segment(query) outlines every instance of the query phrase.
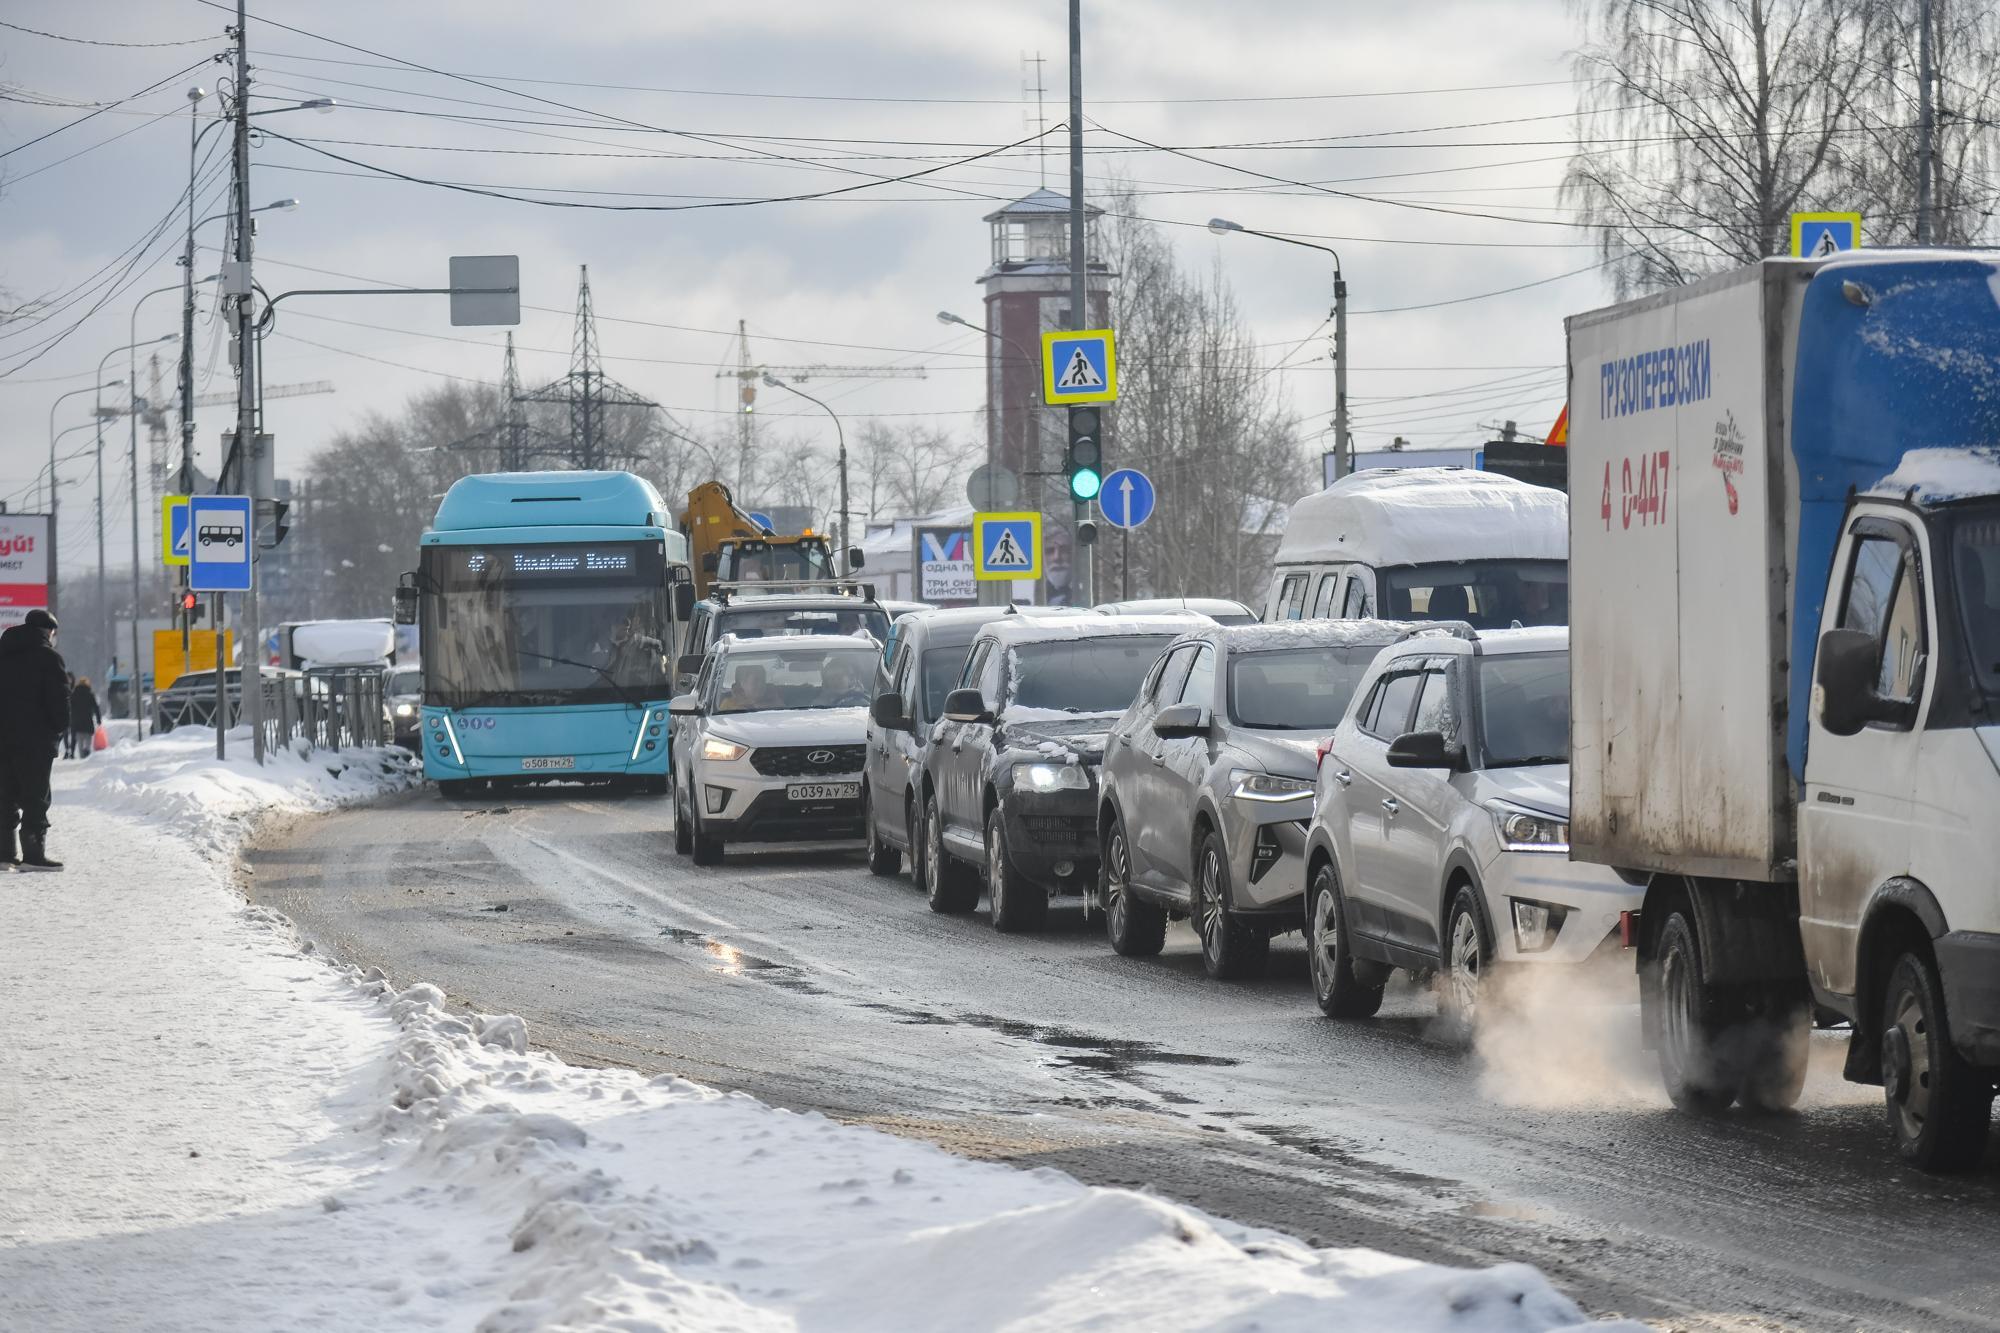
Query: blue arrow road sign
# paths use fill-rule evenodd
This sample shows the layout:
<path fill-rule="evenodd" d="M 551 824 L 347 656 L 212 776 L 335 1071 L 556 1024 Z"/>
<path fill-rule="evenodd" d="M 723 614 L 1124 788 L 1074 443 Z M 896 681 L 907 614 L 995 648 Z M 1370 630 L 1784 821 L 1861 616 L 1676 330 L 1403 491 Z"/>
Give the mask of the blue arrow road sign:
<path fill-rule="evenodd" d="M 1157 495 L 1152 482 L 1143 472 L 1127 468 L 1115 471 L 1105 477 L 1098 499 L 1098 505 L 1106 521 L 1119 528 L 1129 529 L 1139 527 L 1151 517 L 1156 507 Z"/>
<path fill-rule="evenodd" d="M 244 496 L 194 496 L 189 499 L 189 526 L 193 537 L 190 549 L 190 589 L 199 592 L 247 591 L 251 587 L 253 535 L 251 498 Z"/>
<path fill-rule="evenodd" d="M 760 511 L 751 511 L 748 516 L 753 523 L 766 532 L 775 532 L 775 526 L 771 517 Z"/>

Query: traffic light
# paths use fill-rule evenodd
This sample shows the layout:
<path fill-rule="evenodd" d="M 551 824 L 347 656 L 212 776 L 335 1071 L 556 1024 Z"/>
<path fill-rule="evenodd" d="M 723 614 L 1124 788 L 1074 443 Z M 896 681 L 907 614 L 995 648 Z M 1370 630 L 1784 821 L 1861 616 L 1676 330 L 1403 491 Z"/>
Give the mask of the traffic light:
<path fill-rule="evenodd" d="M 203 614 L 199 595 L 191 591 L 183 591 L 179 597 L 179 606 L 186 624 L 191 627 L 201 621 Z"/>
<path fill-rule="evenodd" d="M 1070 497 L 1078 504 L 1096 499 L 1102 484 L 1101 410 L 1095 406 L 1075 405 L 1068 408 L 1068 444 L 1064 466 Z"/>

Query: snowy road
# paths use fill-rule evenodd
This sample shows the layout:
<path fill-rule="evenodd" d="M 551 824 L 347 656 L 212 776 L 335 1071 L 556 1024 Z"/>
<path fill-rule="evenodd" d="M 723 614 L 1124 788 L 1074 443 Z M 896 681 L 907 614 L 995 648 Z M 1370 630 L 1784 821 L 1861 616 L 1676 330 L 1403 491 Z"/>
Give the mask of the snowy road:
<path fill-rule="evenodd" d="M 872 879 L 854 855 L 732 855 L 720 870 L 699 871 L 672 853 L 665 801 L 551 792 L 453 804 L 431 790 L 270 830 L 249 856 L 249 896 L 286 913 L 336 957 L 445 987 L 455 1004 L 523 1015 L 538 1040 L 571 1060 L 670 1072 L 1021 1165 L 1055 1165 L 1092 1184 L 1149 1185 L 1213 1212 L 1332 1245 L 1364 1245 L 1445 1263 L 1531 1262 L 1595 1313 L 1627 1313 L 1673 1328 L 2000 1328 L 2000 1281 L 1984 1258 L 2000 1250 L 2000 1172 L 1940 1183 L 1889 1163 L 1873 1093 L 1838 1081 L 1839 1040 L 1816 1040 L 1812 1078 L 1799 1116 L 1702 1124 L 1670 1111 L 1636 1042 L 1636 1013 L 1622 1004 L 1572 1004 L 1518 1022 L 1468 1056 L 1433 1038 L 1428 997 L 1394 990 L 1382 1018 L 1362 1025 L 1324 1021 L 1311 1003 L 1298 944 L 1281 940 L 1266 980 L 1220 985 L 1202 977 L 1192 936 L 1177 928 L 1162 960 L 1122 960 L 1074 913 L 1043 937 L 998 937 L 984 920 L 934 917 L 906 879 Z"/>

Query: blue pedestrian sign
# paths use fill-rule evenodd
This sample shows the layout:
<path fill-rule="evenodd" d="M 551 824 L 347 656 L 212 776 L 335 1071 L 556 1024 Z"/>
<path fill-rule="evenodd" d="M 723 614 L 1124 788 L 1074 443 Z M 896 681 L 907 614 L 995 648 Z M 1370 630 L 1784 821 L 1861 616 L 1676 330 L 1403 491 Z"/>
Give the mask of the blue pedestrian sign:
<path fill-rule="evenodd" d="M 1029 513 L 975 514 L 974 521 L 975 577 L 980 580 L 1039 579 L 1042 573 L 1041 514 Z"/>
<path fill-rule="evenodd" d="M 1105 477 L 1098 498 L 1098 505 L 1106 521 L 1122 529 L 1136 528 L 1146 522 L 1155 511 L 1157 496 L 1153 484 L 1145 474 L 1135 469 L 1125 468 L 1113 472 Z"/>
<path fill-rule="evenodd" d="M 1112 330 L 1052 331 L 1042 333 L 1044 361 L 1044 401 L 1051 406 L 1116 400 L 1117 395 L 1115 337 Z"/>
<path fill-rule="evenodd" d="M 760 511 L 751 511 L 748 516 L 753 524 L 766 533 L 775 533 L 775 525 L 771 517 Z"/>
<path fill-rule="evenodd" d="M 190 539 L 189 588 L 197 592 L 239 592 L 251 589 L 254 534 L 251 499 L 246 496 L 192 496 L 188 503 Z"/>
<path fill-rule="evenodd" d="M 1843 251 L 1859 249 L 1861 241 L 1861 214 L 1846 212 L 1796 213 L 1791 215 L 1792 256 L 1800 258 L 1826 258 Z"/>

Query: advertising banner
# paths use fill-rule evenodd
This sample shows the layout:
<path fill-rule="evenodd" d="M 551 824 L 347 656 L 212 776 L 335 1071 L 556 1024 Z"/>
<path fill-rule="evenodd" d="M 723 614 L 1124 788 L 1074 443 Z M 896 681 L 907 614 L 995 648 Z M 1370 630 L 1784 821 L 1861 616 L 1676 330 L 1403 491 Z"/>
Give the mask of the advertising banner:
<path fill-rule="evenodd" d="M 937 605 L 968 605 L 976 603 L 978 597 L 970 529 L 962 527 L 917 527 L 913 532 L 917 577 L 916 598 Z"/>
<path fill-rule="evenodd" d="M 42 514 L 0 514 L 0 629 L 20 623 L 31 609 L 48 608 L 51 571 L 49 556 L 49 517 Z"/>

